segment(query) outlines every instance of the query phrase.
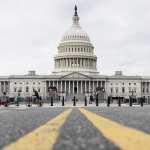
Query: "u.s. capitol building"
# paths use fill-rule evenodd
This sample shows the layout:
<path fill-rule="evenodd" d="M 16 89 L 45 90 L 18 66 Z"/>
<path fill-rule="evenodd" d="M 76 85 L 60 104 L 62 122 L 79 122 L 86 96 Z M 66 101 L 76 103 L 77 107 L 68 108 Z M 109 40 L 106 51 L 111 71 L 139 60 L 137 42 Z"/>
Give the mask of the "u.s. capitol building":
<path fill-rule="evenodd" d="M 127 98 L 132 94 L 136 97 L 146 96 L 149 100 L 150 92 L 150 77 L 134 76 L 126 76 L 120 71 L 116 71 L 113 76 L 106 76 L 102 75 L 97 72 L 97 57 L 94 53 L 94 47 L 90 40 L 88 35 L 81 27 L 79 23 L 79 17 L 77 11 L 77 7 L 75 7 L 74 15 L 72 19 L 73 23 L 71 27 L 63 36 L 58 46 L 58 54 L 54 57 L 55 63 L 55 68 L 51 75 L 36 75 L 35 71 L 31 71 L 26 75 L 20 75 L 0 76 L 0 96 L 5 92 L 11 97 L 16 97 L 19 91 L 22 97 L 31 96 L 33 95 L 33 91 L 36 90 L 38 91 L 40 96 L 44 98 L 48 95 L 48 87 L 52 86 L 57 88 L 57 93 L 59 96 L 63 95 L 69 98 L 75 95 L 82 99 L 86 95 L 94 94 L 96 92 L 96 88 L 99 87 L 103 90 L 105 97 L 110 96 L 115 97 L 119 96 Z"/>

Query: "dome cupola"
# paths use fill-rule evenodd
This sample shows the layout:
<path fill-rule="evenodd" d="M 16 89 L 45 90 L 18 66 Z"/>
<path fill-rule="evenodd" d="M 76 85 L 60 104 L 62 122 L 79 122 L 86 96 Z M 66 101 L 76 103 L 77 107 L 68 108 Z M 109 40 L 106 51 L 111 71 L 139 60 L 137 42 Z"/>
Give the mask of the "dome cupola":
<path fill-rule="evenodd" d="M 55 57 L 55 69 L 53 73 L 57 73 L 64 74 L 77 71 L 89 74 L 90 73 L 98 73 L 96 67 L 97 62 L 97 58 L 94 54 L 94 48 L 87 33 L 84 31 L 80 25 L 79 21 L 80 19 L 78 15 L 77 7 L 75 4 L 74 13 L 74 14 L 72 18 L 73 23 L 69 30 L 65 32 L 58 46 L 58 53 Z"/>

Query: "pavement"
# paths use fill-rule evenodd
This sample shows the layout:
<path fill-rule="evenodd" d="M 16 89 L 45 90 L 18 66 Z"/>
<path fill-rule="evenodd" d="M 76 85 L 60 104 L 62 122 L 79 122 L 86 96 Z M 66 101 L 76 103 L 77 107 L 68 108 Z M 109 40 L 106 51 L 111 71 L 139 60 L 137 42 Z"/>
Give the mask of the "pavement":
<path fill-rule="evenodd" d="M 24 105 L 20 105 L 19 107 L 13 106 L 9 106 L 8 108 L 0 107 L 0 149 L 5 150 L 46 150 L 50 149 L 57 150 L 116 150 L 120 149 L 129 150 L 150 150 L 150 106 L 148 105 L 141 107 L 138 106 L 130 107 L 126 105 L 119 107 L 115 104 L 111 105 L 111 107 L 106 107 L 106 105 L 102 103 L 99 107 L 95 107 L 95 104 L 90 105 L 87 107 L 83 107 L 85 103 L 80 103 L 75 107 L 72 106 L 72 103 L 69 103 L 64 107 L 56 105 L 51 108 L 48 103 L 42 107 L 38 107 L 34 104 L 33 107 L 28 108 Z"/>

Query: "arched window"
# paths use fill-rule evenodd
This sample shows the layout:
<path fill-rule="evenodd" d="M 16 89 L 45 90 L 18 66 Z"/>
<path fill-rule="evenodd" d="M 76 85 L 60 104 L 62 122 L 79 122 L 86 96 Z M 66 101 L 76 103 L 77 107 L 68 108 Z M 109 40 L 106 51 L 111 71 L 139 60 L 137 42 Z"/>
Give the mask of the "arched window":
<path fill-rule="evenodd" d="M 26 90 L 26 92 L 29 92 L 29 87 L 27 85 Z"/>
<path fill-rule="evenodd" d="M 14 88 L 14 92 L 17 92 L 17 88 L 15 86 Z"/>

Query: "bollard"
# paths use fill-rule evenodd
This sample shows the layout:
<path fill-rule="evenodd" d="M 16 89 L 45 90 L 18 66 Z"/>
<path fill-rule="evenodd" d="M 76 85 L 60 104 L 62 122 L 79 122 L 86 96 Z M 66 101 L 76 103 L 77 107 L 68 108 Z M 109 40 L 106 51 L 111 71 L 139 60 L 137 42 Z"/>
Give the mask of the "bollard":
<path fill-rule="evenodd" d="M 51 97 L 51 106 L 53 106 L 53 97 Z"/>
<path fill-rule="evenodd" d="M 110 96 L 108 96 L 107 101 L 107 107 L 111 106 L 110 105 Z"/>
<path fill-rule="evenodd" d="M 42 107 L 42 101 L 40 99 L 39 103 L 39 107 Z"/>
<path fill-rule="evenodd" d="M 129 106 L 132 107 L 132 98 L 130 96 L 129 101 Z"/>
<path fill-rule="evenodd" d="M 27 106 L 27 107 L 31 107 L 30 101 L 29 99 Z"/>
<path fill-rule="evenodd" d="M 140 101 L 141 107 L 143 107 L 143 103 L 144 99 L 141 97 Z"/>
<path fill-rule="evenodd" d="M 31 99 L 32 98 L 28 97 L 28 105 L 26 106 L 31 107 Z"/>
<path fill-rule="evenodd" d="M 98 93 L 96 96 L 96 106 L 99 106 L 98 97 Z"/>
<path fill-rule="evenodd" d="M 29 104 L 26 106 L 31 107 L 31 105 Z"/>
<path fill-rule="evenodd" d="M 76 99 L 74 95 L 73 102 L 73 106 L 76 106 Z"/>
<path fill-rule="evenodd" d="M 118 97 L 118 106 L 121 107 L 121 97 Z"/>
<path fill-rule="evenodd" d="M 85 95 L 85 106 L 87 106 L 87 97 Z"/>
<path fill-rule="evenodd" d="M 19 100 L 17 100 L 16 105 L 17 106 L 19 106 Z"/>
<path fill-rule="evenodd" d="M 64 97 L 63 95 L 62 102 L 62 106 L 64 106 Z"/>

